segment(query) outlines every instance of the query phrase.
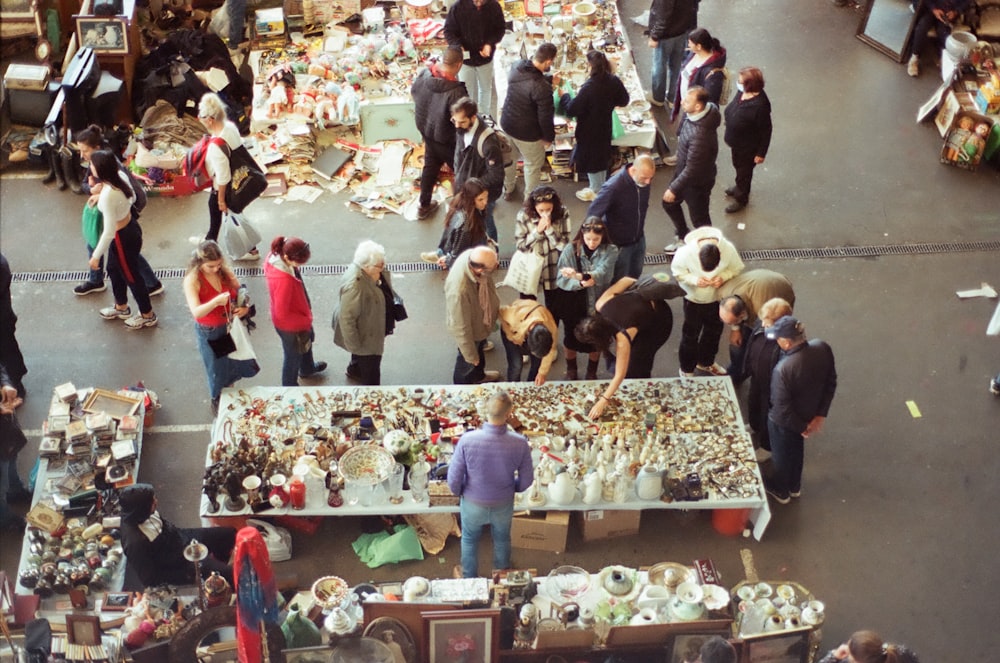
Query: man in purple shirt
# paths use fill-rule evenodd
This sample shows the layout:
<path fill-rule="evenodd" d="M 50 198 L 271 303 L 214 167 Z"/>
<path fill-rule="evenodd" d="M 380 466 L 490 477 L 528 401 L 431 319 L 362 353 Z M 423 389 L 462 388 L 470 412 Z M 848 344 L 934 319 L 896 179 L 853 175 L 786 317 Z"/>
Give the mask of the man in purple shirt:
<path fill-rule="evenodd" d="M 480 429 L 466 433 L 460 439 L 448 469 L 448 486 L 453 493 L 461 497 L 460 512 L 462 533 L 461 550 L 461 564 L 463 577 L 469 578 L 478 577 L 478 547 L 484 525 L 490 525 L 493 542 L 493 569 L 506 569 L 511 567 L 511 530 L 514 494 L 529 489 L 534 479 L 530 448 L 525 437 L 510 430 L 506 424 L 513 406 L 510 395 L 505 391 L 499 391 L 489 399 L 487 410 L 487 421 Z"/>

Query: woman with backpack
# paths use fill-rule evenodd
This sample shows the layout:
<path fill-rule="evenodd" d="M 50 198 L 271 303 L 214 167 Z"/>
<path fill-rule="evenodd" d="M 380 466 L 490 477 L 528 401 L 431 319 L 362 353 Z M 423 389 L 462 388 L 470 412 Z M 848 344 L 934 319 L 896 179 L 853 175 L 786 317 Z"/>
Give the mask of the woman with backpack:
<path fill-rule="evenodd" d="M 115 304 L 100 310 L 101 317 L 107 320 L 122 319 L 128 329 L 133 330 L 156 326 L 157 318 L 153 311 L 147 286 L 140 275 L 138 261 L 142 245 L 142 230 L 132 214 L 135 195 L 114 154 L 108 150 L 99 150 L 91 154 L 92 188 L 100 186 L 99 193 L 91 195 L 91 200 L 103 216 L 103 228 L 89 262 L 90 270 L 97 270 L 107 253 L 107 272 L 111 280 Z M 132 317 L 126 290 L 131 290 L 140 314 Z"/>
<path fill-rule="evenodd" d="M 82 160 L 88 163 L 87 169 L 81 179 L 81 187 L 87 195 L 100 194 L 100 186 L 89 173 L 89 162 L 93 153 L 98 150 L 110 148 L 100 126 L 92 124 L 74 135 Z M 97 208 L 87 204 L 84 209 L 82 228 L 89 258 L 93 252 L 103 228 L 103 220 Z M 96 269 L 90 270 L 88 279 L 74 288 L 74 294 L 81 296 L 105 291 L 103 260 Z M 162 283 L 155 275 L 149 264 L 143 256 L 139 255 L 137 262 L 139 275 L 146 284 L 150 296 L 162 294 L 164 290 Z M 132 220 L 137 221 L 147 199 L 141 185 L 118 160 L 119 167 L 128 180 L 136 197 L 136 201 L 131 208 Z"/>
<path fill-rule="evenodd" d="M 220 97 L 214 93 L 206 93 L 201 99 L 199 106 L 199 119 L 211 136 L 220 140 L 211 140 L 206 149 L 204 163 L 207 172 L 212 182 L 212 186 L 208 201 L 210 224 L 205 240 L 218 241 L 224 212 L 228 210 L 226 199 L 226 191 L 231 182 L 232 174 L 230 164 L 230 153 L 243 144 L 237 126 L 227 119 L 225 107 Z M 254 260 L 259 258 L 259 250 L 255 247 L 237 260 Z M 197 237 L 191 237 L 188 241 L 197 246 L 202 240 Z"/>
<path fill-rule="evenodd" d="M 589 76 L 575 96 L 563 93 L 559 106 L 560 113 L 578 119 L 575 132 L 576 144 L 571 158 L 577 172 L 586 173 L 589 186 L 577 192 L 575 197 L 586 202 L 592 201 L 606 179 L 612 155 L 612 116 L 615 108 L 629 104 L 629 94 L 621 80 L 613 73 L 612 66 L 604 53 L 595 50 L 588 52 Z"/>

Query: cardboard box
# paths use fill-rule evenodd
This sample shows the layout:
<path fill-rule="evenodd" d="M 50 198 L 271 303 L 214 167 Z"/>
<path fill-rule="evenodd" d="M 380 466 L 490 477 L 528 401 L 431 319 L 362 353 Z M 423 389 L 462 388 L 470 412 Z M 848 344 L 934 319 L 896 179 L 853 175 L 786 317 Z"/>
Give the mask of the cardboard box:
<path fill-rule="evenodd" d="M 518 548 L 559 552 L 565 551 L 569 525 L 569 513 L 565 511 L 547 511 L 543 513 L 528 513 L 517 515 L 513 518 L 511 535 L 512 546 Z"/>
<path fill-rule="evenodd" d="M 640 524 L 641 510 L 590 510 L 579 512 L 580 528 L 584 541 L 589 541 L 628 536 L 638 534 Z"/>

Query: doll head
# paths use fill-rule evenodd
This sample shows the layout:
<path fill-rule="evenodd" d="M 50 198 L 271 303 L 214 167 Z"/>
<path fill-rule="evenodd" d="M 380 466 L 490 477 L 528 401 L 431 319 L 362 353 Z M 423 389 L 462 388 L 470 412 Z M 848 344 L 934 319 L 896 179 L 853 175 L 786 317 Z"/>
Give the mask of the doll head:
<path fill-rule="evenodd" d="M 990 133 L 991 127 L 987 123 L 983 122 L 976 125 L 975 130 L 976 134 L 985 139 Z"/>

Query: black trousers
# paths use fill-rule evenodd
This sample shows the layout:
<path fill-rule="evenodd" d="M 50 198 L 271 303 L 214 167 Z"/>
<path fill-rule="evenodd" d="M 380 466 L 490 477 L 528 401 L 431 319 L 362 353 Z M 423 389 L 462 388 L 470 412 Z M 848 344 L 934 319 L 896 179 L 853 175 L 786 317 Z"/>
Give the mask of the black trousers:
<path fill-rule="evenodd" d="M 676 236 L 682 240 L 689 230 L 681 203 L 686 203 L 690 214 L 692 226 L 695 228 L 712 225 L 709 208 L 711 190 L 714 186 L 714 179 L 711 184 L 704 186 L 690 186 L 683 189 L 679 192 L 675 192 L 676 200 L 672 203 L 662 202 L 663 209 L 674 224 Z"/>
<path fill-rule="evenodd" d="M 667 303 L 663 301 L 656 301 L 652 312 L 653 320 L 651 324 L 643 327 L 632 341 L 626 378 L 650 378 L 656 353 L 668 341 L 672 328 L 672 313 Z"/>
<path fill-rule="evenodd" d="M 380 367 L 382 355 L 358 355 L 352 354 L 347 369 L 348 376 L 364 385 L 371 386 L 380 385 Z"/>
<path fill-rule="evenodd" d="M 125 227 L 117 231 L 108 251 L 107 271 L 111 281 L 115 303 L 119 305 L 127 304 L 127 289 L 131 291 L 141 314 L 149 313 L 152 309 L 147 287 L 141 275 L 139 261 L 142 244 L 142 229 L 136 221 L 130 221 Z"/>
<path fill-rule="evenodd" d="M 205 237 L 206 240 L 218 241 L 222 222 L 222 212 L 219 207 L 218 202 L 218 191 L 214 188 L 212 188 L 209 195 L 208 204 L 210 223 L 209 230 Z"/>
<path fill-rule="evenodd" d="M 430 204 L 434 187 L 437 182 L 441 167 L 446 164 L 452 169 L 455 147 L 454 143 L 443 143 L 431 140 L 425 139 L 425 145 L 424 162 L 421 174 L 419 204 L 424 207 Z"/>
<path fill-rule="evenodd" d="M 724 325 L 719 316 L 719 302 L 703 304 L 684 299 L 684 321 L 682 327 L 682 335 L 679 348 L 679 361 L 681 370 L 687 373 L 694 372 L 696 366 L 709 366 L 714 363 Z"/>
<path fill-rule="evenodd" d="M 745 205 L 749 199 L 756 155 L 754 149 L 736 148 L 732 148 L 732 163 L 736 172 L 734 192 L 733 197 L 739 202 Z"/>

